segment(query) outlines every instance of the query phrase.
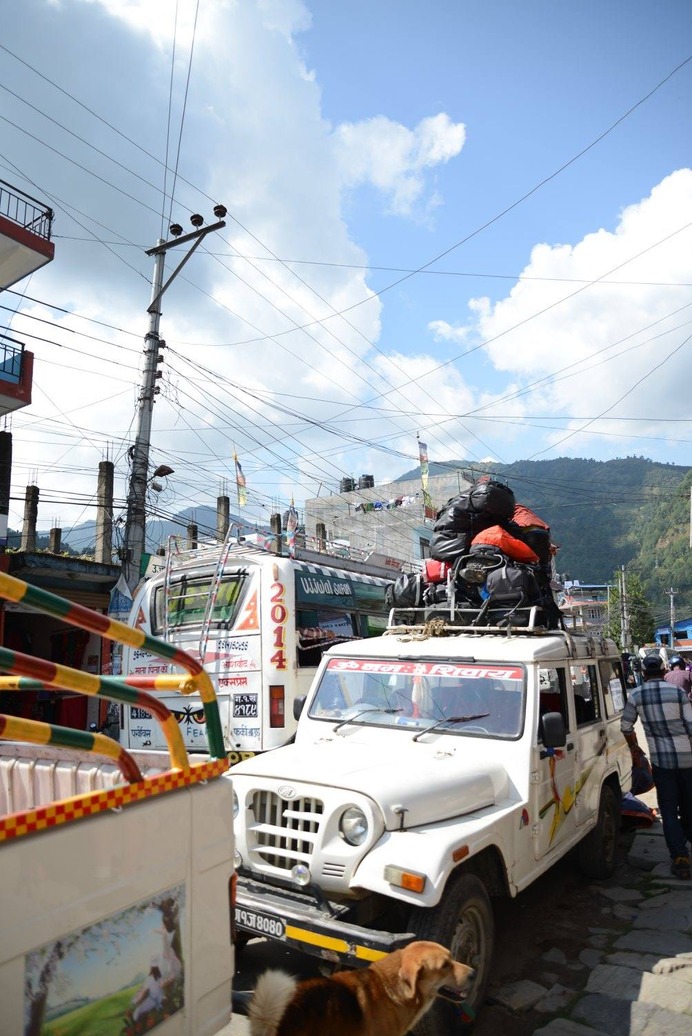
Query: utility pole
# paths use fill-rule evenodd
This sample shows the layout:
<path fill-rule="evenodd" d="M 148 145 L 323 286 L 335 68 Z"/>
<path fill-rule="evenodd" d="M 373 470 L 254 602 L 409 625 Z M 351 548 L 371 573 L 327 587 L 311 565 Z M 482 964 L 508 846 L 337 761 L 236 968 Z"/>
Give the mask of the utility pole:
<path fill-rule="evenodd" d="M 149 327 L 145 337 L 143 382 L 138 400 L 137 427 L 135 441 L 129 452 L 131 461 L 123 555 L 123 572 L 129 588 L 133 592 L 140 578 L 141 559 L 145 548 L 146 526 L 146 493 L 149 480 L 149 457 L 154 399 L 160 390 L 155 382 L 163 375 L 156 367 L 162 362 L 165 345 L 159 334 L 161 313 L 160 304 L 162 296 L 206 235 L 225 226 L 226 207 L 217 204 L 213 210 L 219 221 L 205 227 L 202 215 L 194 214 L 190 218 L 195 230 L 183 236 L 180 224 L 172 224 L 169 231 L 174 237 L 166 241 L 160 239 L 156 246 L 146 251 L 146 255 L 155 257 L 151 302 L 148 308 Z M 163 282 L 165 254 L 171 247 L 193 242 L 192 246 L 165 283 Z"/>
<path fill-rule="evenodd" d="M 675 645 L 675 624 L 676 620 L 675 603 L 675 597 L 679 591 L 671 586 L 668 590 L 664 591 L 670 598 L 670 628 L 671 634 L 670 645 L 673 649 Z"/>
<path fill-rule="evenodd" d="M 630 652 L 631 647 L 630 621 L 627 594 L 625 567 L 623 564 L 620 574 L 620 599 L 621 621 L 621 637 L 622 647 L 625 652 Z"/>

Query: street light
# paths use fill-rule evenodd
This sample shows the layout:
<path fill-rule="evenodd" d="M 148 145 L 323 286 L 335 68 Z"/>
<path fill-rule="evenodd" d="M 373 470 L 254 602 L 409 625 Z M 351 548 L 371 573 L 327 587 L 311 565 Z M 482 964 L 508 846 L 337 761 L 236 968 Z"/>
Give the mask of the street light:
<path fill-rule="evenodd" d="M 160 304 L 162 296 L 207 234 L 226 227 L 220 211 L 226 216 L 225 206 L 217 205 L 213 213 L 219 217 L 218 222 L 205 226 L 203 217 L 196 212 L 190 218 L 195 230 L 183 235 L 181 225 L 176 223 L 170 225 L 171 240 L 159 240 L 157 245 L 146 251 L 146 255 L 155 257 L 151 302 L 148 308 L 149 329 L 145 337 L 145 357 L 142 386 L 138 401 L 137 429 L 135 441 L 129 452 L 132 462 L 129 481 L 123 555 L 123 572 L 129 588 L 133 592 L 139 581 L 142 555 L 144 551 L 146 530 L 146 495 L 149 478 L 148 474 L 152 416 L 155 397 L 160 390 L 156 383 L 161 374 L 156 365 L 164 360 L 163 351 L 166 344 L 160 337 L 159 330 L 161 313 Z M 170 248 L 190 242 L 192 246 L 164 284 L 163 278 L 166 253 Z M 154 473 L 154 477 L 161 477 L 174 471 L 163 464 Z"/>

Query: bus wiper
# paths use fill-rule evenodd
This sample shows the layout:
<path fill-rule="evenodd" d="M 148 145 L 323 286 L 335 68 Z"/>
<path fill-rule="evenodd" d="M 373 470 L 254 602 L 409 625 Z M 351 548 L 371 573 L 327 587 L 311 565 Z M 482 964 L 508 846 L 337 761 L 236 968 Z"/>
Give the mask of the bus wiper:
<path fill-rule="evenodd" d="M 369 707 L 361 710 L 352 716 L 344 718 L 337 723 L 333 729 L 333 733 L 335 733 L 343 726 L 356 720 L 362 716 L 369 713 L 390 714 L 400 713 L 404 710 L 401 708 L 391 708 Z"/>
<path fill-rule="evenodd" d="M 439 720 L 414 735 L 412 740 L 416 741 L 425 734 L 447 724 L 465 723 L 476 719 L 485 718 L 490 715 L 489 713 L 466 716 L 453 716 Z"/>

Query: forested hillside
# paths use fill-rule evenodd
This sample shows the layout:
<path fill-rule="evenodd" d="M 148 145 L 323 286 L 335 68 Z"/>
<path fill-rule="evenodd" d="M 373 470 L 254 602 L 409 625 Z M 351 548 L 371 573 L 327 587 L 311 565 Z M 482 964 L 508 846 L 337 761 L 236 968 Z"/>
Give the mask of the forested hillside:
<path fill-rule="evenodd" d="M 609 582 L 618 566 L 627 565 L 640 576 L 658 623 L 667 620 L 669 599 L 664 593 L 671 585 L 680 592 L 676 598 L 677 616 L 692 615 L 692 553 L 689 549 L 691 468 L 653 462 L 639 456 L 604 462 L 570 457 L 539 461 L 518 461 L 508 465 L 492 464 L 483 467 L 463 461 L 430 462 L 430 476 L 460 469 L 470 478 L 492 472 L 512 486 L 518 500 L 535 510 L 551 524 L 553 539 L 561 546 L 556 561 L 558 572 L 572 579 L 596 583 Z M 418 467 L 401 478 L 421 478 Z"/>

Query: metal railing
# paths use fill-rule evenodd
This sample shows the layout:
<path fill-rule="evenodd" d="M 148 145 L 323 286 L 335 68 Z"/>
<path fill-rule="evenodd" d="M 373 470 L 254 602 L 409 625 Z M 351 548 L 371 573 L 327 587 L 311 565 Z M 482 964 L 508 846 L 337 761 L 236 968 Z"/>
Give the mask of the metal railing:
<path fill-rule="evenodd" d="M 0 380 L 15 384 L 19 384 L 21 380 L 23 353 L 24 351 L 24 345 L 4 336 L 0 336 Z"/>
<path fill-rule="evenodd" d="M 48 241 L 50 240 L 54 213 L 52 209 L 34 198 L 0 179 L 0 215 L 4 216 L 30 232 Z"/>

